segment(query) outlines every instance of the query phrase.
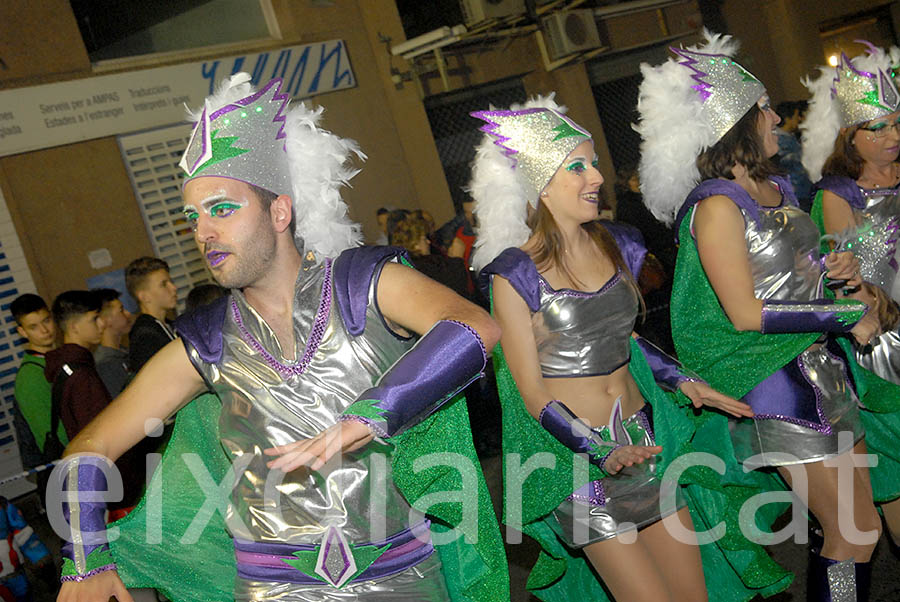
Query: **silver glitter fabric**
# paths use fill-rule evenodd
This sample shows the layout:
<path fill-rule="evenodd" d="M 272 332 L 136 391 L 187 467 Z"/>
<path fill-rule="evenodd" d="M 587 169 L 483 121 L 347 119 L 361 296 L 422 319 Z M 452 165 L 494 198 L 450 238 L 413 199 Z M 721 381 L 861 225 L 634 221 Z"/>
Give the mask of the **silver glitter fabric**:
<path fill-rule="evenodd" d="M 607 284 L 593 294 L 567 289 L 555 290 L 541 277 L 540 309 L 532 314 L 532 324 L 542 375 L 546 377 L 576 377 L 609 374 L 630 360 L 630 337 L 639 309 L 637 297 L 621 273 L 617 273 Z"/>
<path fill-rule="evenodd" d="M 533 108 L 516 111 L 478 111 L 470 114 L 487 123 L 479 129 L 494 138 L 495 142 L 512 161 L 513 167 L 524 181 L 527 200 L 536 208 L 539 195 L 569 154 L 581 143 L 591 139 L 591 134 L 564 115 L 551 109 L 541 108 Z"/>
<path fill-rule="evenodd" d="M 898 240 L 900 236 L 900 192 L 896 189 L 882 189 L 874 190 L 862 189 L 865 204 L 862 209 L 853 208 L 853 213 L 857 226 L 834 237 L 838 249 L 851 251 L 859 258 L 861 274 L 865 280 L 879 286 L 896 301 L 900 298 L 900 281 L 897 277 L 898 269 Z M 862 366 L 888 381 L 900 384 L 900 333 L 893 331 L 882 334 L 869 347 L 857 347 L 855 351 L 856 360 Z"/>
<path fill-rule="evenodd" d="M 232 291 L 233 302 L 223 329 L 223 355 L 217 364 L 205 363 L 194 348 L 188 350 L 193 363 L 214 387 L 223 404 L 218 429 L 223 446 L 235 465 L 241 467 L 237 484 L 232 491 L 226 521 L 233 536 L 253 541 L 319 545 L 330 529 L 337 528 L 351 545 L 381 540 L 410 527 L 410 507 L 391 480 L 391 446 L 374 441 L 355 452 L 342 454 L 318 471 L 298 469 L 288 473 L 268 469 L 263 449 L 312 437 L 336 423 L 341 413 L 415 342 L 401 339 L 388 330 L 375 306 L 374 288 L 370 288 L 365 333 L 352 337 L 343 322 L 333 291 L 330 262 L 320 263 L 306 260 L 295 285 L 294 326 L 295 350 L 283 351 L 275 334 L 238 291 Z M 340 592 L 327 585 L 315 587 L 254 582 L 243 583 L 240 577 L 236 585 L 237 599 L 281 599 L 285 600 L 342 599 Z M 443 591 L 443 582 L 409 586 L 430 591 Z M 278 591 L 280 598 L 253 597 L 247 592 Z M 327 558 L 328 568 L 335 574 L 341 571 L 334 556 Z M 378 586 L 386 597 L 391 585 L 384 583 Z M 333 598 L 316 594 L 325 588 Z M 438 570 L 428 578 L 443 579 Z"/>
<path fill-rule="evenodd" d="M 764 454 L 753 464 L 770 466 L 814 462 L 848 450 L 839 446 L 839 432 L 853 431 L 853 444 L 865 434 L 859 418 L 856 396 L 848 386 L 844 362 L 827 351 L 824 345 L 815 345 L 795 359 L 820 402 L 822 416 L 832 426 L 832 435 L 783 419 L 730 419 L 730 426 L 735 454 L 740 462 L 758 454 Z M 742 208 L 745 222 L 745 237 L 754 285 L 754 294 L 759 299 L 801 301 L 811 300 L 822 296 L 819 286 L 821 271 L 819 264 L 819 231 L 808 215 L 797 207 L 786 205 L 775 209 L 760 208 L 759 224 Z"/>
<path fill-rule="evenodd" d="M 865 280 L 877 285 L 890 294 L 894 300 L 900 299 L 900 290 L 894 290 L 898 285 L 897 281 L 898 265 L 897 255 L 900 232 L 900 193 L 897 189 L 886 189 L 872 190 L 862 189 L 865 204 L 862 209 L 853 209 L 856 227 L 835 236 L 836 248 L 853 252 L 860 262 L 860 272 Z"/>
<path fill-rule="evenodd" d="M 712 126 L 718 141 L 730 130 L 765 93 L 765 88 L 762 83 L 729 56 L 709 54 L 673 47 L 672 51 L 684 59 L 679 64 L 692 71 L 696 85 L 690 86 L 696 91 L 703 104 L 703 111 L 706 119 Z"/>
<path fill-rule="evenodd" d="M 857 596 L 855 572 L 855 564 L 853 559 L 848 559 L 828 567 L 826 572 L 830 593 L 831 602 L 857 602 Z"/>
<path fill-rule="evenodd" d="M 596 542 L 610 539 L 628 531 L 652 524 L 671 513 L 662 513 L 660 501 L 661 493 L 660 481 L 655 473 L 655 463 L 651 460 L 624 469 L 616 474 L 587 485 L 562 502 L 553 512 L 555 520 L 548 523 L 568 546 L 577 549 Z M 642 409 L 621 422 L 635 445 L 653 446 L 655 442 L 649 422 Z M 675 488 L 675 511 L 685 505 L 679 488 Z M 608 426 L 594 430 L 608 440 Z M 592 492 L 590 496 L 580 495 L 588 491 Z"/>
<path fill-rule="evenodd" d="M 200 176 L 217 176 L 235 179 L 263 188 L 275 194 L 291 194 L 291 181 L 287 155 L 284 148 L 284 123 L 289 95 L 281 93 L 281 79 L 273 79 L 260 90 L 213 112 L 207 105 L 195 126 L 179 166 L 188 174 L 185 182 Z"/>
<path fill-rule="evenodd" d="M 885 71 L 880 68 L 871 72 L 856 68 L 851 60 L 842 52 L 840 64 L 835 68 L 835 75 L 832 88 L 832 98 L 837 100 L 842 127 L 847 127 L 884 116 L 894 112 L 900 107 L 900 94 L 895 84 L 892 70 Z"/>

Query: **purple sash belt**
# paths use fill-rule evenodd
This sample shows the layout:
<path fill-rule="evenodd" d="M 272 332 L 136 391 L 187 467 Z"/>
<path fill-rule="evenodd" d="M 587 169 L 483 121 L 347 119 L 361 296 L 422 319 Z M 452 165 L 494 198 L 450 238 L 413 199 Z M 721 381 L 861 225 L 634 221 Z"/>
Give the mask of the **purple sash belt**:
<path fill-rule="evenodd" d="M 435 551 L 431 542 L 430 521 L 425 521 L 395 534 L 380 542 L 349 544 L 338 527 L 330 527 L 319 545 L 299 545 L 256 542 L 234 538 L 238 577 L 244 579 L 292 583 L 304 585 L 328 585 L 341 588 L 346 584 L 375 580 L 398 573 L 427 559 Z"/>
<path fill-rule="evenodd" d="M 754 420 L 773 419 L 785 421 L 816 430 L 824 434 L 831 434 L 833 428 L 823 412 L 821 394 L 807 374 L 803 359 L 799 356 L 771 375 L 744 396 L 742 400 L 750 405 L 754 412 Z"/>

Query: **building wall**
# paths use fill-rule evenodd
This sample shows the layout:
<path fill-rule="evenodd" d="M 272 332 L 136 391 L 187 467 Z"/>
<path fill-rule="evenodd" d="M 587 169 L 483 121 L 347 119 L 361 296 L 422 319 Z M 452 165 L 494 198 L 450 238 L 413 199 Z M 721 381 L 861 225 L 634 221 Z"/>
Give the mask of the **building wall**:
<path fill-rule="evenodd" d="M 724 0 L 722 10 L 729 32 L 741 41 L 745 66 L 766 85 L 772 98 L 777 101 L 808 98 L 808 92 L 801 82 L 804 77 L 815 74 L 815 68 L 825 63 L 825 52 L 819 36 L 819 26 L 824 22 L 891 4 L 896 8 L 900 3 L 880 0 L 758 0 L 751 2 L 744 0 Z"/>
<path fill-rule="evenodd" d="M 340 38 L 345 40 L 357 82 L 356 88 L 313 97 L 309 101 L 325 106 L 324 126 L 345 137 L 356 139 L 369 157 L 345 194 L 353 219 L 363 223 L 368 239 L 376 236 L 375 210 L 382 205 L 428 207 L 439 220 L 452 217 L 452 205 L 421 101 L 412 86 L 398 94 L 392 88 L 389 71 L 375 60 L 386 52 L 377 42 L 377 33 L 391 27 L 403 34 L 393 1 L 379 1 L 378 11 L 368 10 L 373 2 L 367 0 L 364 14 L 355 0 L 339 0 L 334 6 L 314 7 L 307 3 L 276 0 L 272 3 L 283 39 L 270 42 L 272 47 Z M 40 293 L 49 299 L 66 289 L 83 288 L 88 277 L 123 266 L 136 257 L 153 252 L 114 136 L 0 158 L 0 184 L 26 251 L 26 256 Z M 14 36 L 0 40 L 0 82 L 6 89 L 92 76 L 91 65 L 67 0 L 49 0 L 40 3 L 14 0 L 0 3 L 0 21 Z M 88 262 L 89 251 L 107 247 L 113 259 L 112 267 L 94 270 Z M 388 98 L 385 81 L 394 95 Z M 171 59 L 153 66 L 178 62 Z"/>
<path fill-rule="evenodd" d="M 346 41 L 358 87 L 315 97 L 311 101 L 325 106 L 324 125 L 342 136 L 356 139 L 369 158 L 345 195 L 353 219 L 361 222 L 370 241 L 377 233 L 374 211 L 383 205 L 428 209 L 439 223 L 452 216 L 452 203 L 420 94 L 437 94 L 445 91 L 435 68 L 426 61 L 414 66 L 389 54 L 385 38 L 396 44 L 405 39 L 393 0 L 337 0 L 329 7 L 291 0 L 271 0 L 282 38 L 254 50 L 340 38 Z M 114 137 L 96 140 L 0 158 L 0 182 L 40 292 L 49 297 L 69 288 L 84 286 L 85 280 L 98 272 L 88 264 L 88 251 L 109 248 L 115 269 L 151 249 Z M 798 79 L 824 59 L 817 26 L 823 20 L 881 5 L 877 0 L 773 0 L 723 0 L 722 12 L 731 32 L 741 39 L 752 62 L 748 67 L 767 84 L 775 100 L 804 94 Z M 0 3 L 0 22 L 11 35 L 0 37 L 0 87 L 12 88 L 92 76 L 92 68 L 67 0 L 6 0 Z M 612 194 L 613 169 L 584 63 L 575 63 L 547 72 L 532 33 L 478 48 L 446 53 L 450 91 L 519 75 L 529 95 L 557 90 L 559 101 L 569 106 L 572 117 L 594 132 L 601 170 L 608 180 L 607 191 Z M 670 35 L 675 22 L 689 21 L 682 6 L 670 14 L 609 20 L 605 32 L 618 48 L 659 38 L 667 20 Z M 416 69 L 422 87 L 409 80 L 397 88 L 391 78 L 391 67 L 402 73 Z M 188 60 L 167 57 L 160 65 Z"/>

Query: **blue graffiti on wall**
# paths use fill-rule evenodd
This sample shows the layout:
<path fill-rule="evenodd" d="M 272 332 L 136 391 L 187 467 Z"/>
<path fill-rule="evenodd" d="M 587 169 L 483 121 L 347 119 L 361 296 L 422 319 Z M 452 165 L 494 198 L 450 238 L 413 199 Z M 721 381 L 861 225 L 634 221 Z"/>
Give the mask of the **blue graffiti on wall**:
<path fill-rule="evenodd" d="M 209 82 L 209 95 L 213 93 L 216 83 L 228 75 L 243 71 L 250 72 L 254 86 L 277 77 L 284 79 L 283 91 L 294 97 L 301 98 L 334 90 L 355 87 L 355 80 L 346 51 L 345 43 L 341 40 L 337 40 L 257 54 L 240 56 L 228 61 L 215 60 L 204 62 L 201 67 L 202 77 Z"/>

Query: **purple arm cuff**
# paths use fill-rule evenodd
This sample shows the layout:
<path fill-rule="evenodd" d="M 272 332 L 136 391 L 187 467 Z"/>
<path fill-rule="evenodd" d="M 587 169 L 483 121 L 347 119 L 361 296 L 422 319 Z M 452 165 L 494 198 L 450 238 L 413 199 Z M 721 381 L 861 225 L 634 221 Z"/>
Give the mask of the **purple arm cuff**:
<path fill-rule="evenodd" d="M 62 513 L 69 530 L 64 538 L 66 542 L 61 549 L 63 557 L 72 561 L 76 576 L 85 577 L 90 572 L 98 572 L 88 559 L 97 549 L 108 549 L 105 514 L 106 510 L 105 494 L 109 491 L 106 471 L 113 471 L 117 468 L 104 457 L 92 455 L 74 455 L 64 459 L 61 466 L 57 469 L 63 484 L 61 491 Z"/>
<path fill-rule="evenodd" d="M 376 434 L 385 437 L 392 437 L 427 417 L 469 384 L 482 376 L 486 361 L 486 352 L 483 342 L 475 330 L 466 324 L 450 320 L 442 320 L 436 324 L 382 376 L 375 386 L 363 392 L 354 403 L 344 411 L 341 420 L 357 420 L 369 425 Z"/>
<path fill-rule="evenodd" d="M 605 465 L 611 453 L 621 445 L 614 442 L 601 439 L 599 435 L 582 422 L 565 404 L 557 400 L 552 400 L 545 405 L 538 418 L 540 425 L 569 449 L 576 453 L 584 453 L 588 455 L 588 460 L 605 472 Z"/>
<path fill-rule="evenodd" d="M 686 368 L 677 360 L 669 355 L 645 338 L 638 336 L 635 340 L 643 353 L 652 371 L 655 382 L 663 388 L 670 391 L 676 391 L 683 382 L 705 382 L 702 378 Z"/>
<path fill-rule="evenodd" d="M 856 302 L 837 302 L 825 299 L 818 299 L 806 302 L 765 300 L 763 304 L 760 330 L 762 334 L 813 332 L 831 332 L 840 333 L 849 332 L 866 313 L 868 308 L 865 304 Z"/>

